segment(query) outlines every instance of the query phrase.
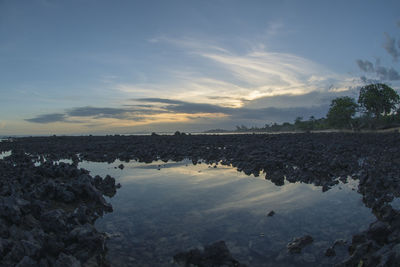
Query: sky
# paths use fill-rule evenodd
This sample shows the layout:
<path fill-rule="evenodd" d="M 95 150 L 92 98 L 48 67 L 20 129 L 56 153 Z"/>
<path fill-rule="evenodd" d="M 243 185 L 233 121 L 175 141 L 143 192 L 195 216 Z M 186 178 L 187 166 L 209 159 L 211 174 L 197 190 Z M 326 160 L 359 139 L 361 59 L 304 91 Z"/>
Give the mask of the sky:
<path fill-rule="evenodd" d="M 74 0 L 0 0 L 0 135 L 103 134 L 125 134 L 143 132 L 203 131 L 209 129 L 234 129 L 236 125 L 257 126 L 273 123 L 292 122 L 299 116 L 307 119 L 311 116 L 318 118 L 325 116 L 332 99 L 341 96 L 350 96 L 357 99 L 359 87 L 372 82 L 384 82 L 398 90 L 400 86 L 400 1 L 337 1 L 319 0 L 313 1 L 199 0 L 140 1 Z"/>

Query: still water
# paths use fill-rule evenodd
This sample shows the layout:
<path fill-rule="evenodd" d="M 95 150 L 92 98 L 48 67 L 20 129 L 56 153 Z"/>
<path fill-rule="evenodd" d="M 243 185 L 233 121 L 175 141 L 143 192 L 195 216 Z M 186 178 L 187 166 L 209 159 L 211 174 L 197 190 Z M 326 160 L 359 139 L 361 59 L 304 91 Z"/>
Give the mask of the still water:
<path fill-rule="evenodd" d="M 337 256 L 329 258 L 324 255 L 326 249 L 339 239 L 351 241 L 351 235 L 366 229 L 375 218 L 362 202 L 361 197 L 356 191 L 357 185 L 356 181 L 338 185 L 323 194 L 320 187 L 302 183 L 286 183 L 282 186 L 277 186 L 261 177 L 248 176 L 229 166 L 200 164 L 192 165 L 191 161 L 173 162 L 155 162 L 148 164 L 134 162 L 126 163 L 123 170 L 116 168 L 121 162 L 117 161 L 111 164 L 90 162 L 81 162 L 79 166 L 89 170 L 92 175 L 112 175 L 122 186 L 113 198 L 109 199 L 115 211 L 96 221 L 96 228 L 111 235 L 108 241 L 108 258 L 113 266 L 174 266 L 172 259 L 174 254 L 221 240 L 225 241 L 233 256 L 241 262 L 250 266 L 328 266 L 341 261 L 347 252 L 345 246 L 336 246 Z M 299 237 L 308 234 L 314 238 L 314 242 L 302 250 L 302 253 L 292 255 L 287 253 L 286 245 L 295 237 Z M 266 215 L 273 210 L 276 214 L 271 217 Z"/>

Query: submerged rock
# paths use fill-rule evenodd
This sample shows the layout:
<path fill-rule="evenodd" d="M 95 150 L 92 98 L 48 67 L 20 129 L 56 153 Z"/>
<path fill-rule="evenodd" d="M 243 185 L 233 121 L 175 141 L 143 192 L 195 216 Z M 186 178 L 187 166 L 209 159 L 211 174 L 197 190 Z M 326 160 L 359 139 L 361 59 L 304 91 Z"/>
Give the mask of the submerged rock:
<path fill-rule="evenodd" d="M 175 261 L 183 266 L 219 266 L 233 266 L 237 267 L 246 266 L 246 265 L 240 263 L 234 259 L 227 247 L 224 241 L 219 241 L 209 245 L 205 246 L 204 249 L 205 250 L 193 249 L 187 252 L 182 252 L 177 254 L 173 257 Z"/>
<path fill-rule="evenodd" d="M 325 252 L 325 256 L 330 257 L 335 256 L 336 254 L 336 253 L 333 247 L 329 247 Z"/>
<path fill-rule="evenodd" d="M 79 261 L 74 257 L 70 255 L 67 255 L 63 253 L 61 253 L 58 258 L 55 264 L 55 266 L 60 267 L 81 267 L 81 265 Z"/>
<path fill-rule="evenodd" d="M 301 237 L 295 238 L 291 242 L 287 244 L 287 248 L 290 253 L 300 253 L 303 248 L 313 242 L 313 238 L 309 235 L 306 235 Z"/>
<path fill-rule="evenodd" d="M 267 215 L 267 216 L 271 217 L 275 215 L 275 213 L 272 209 Z"/>

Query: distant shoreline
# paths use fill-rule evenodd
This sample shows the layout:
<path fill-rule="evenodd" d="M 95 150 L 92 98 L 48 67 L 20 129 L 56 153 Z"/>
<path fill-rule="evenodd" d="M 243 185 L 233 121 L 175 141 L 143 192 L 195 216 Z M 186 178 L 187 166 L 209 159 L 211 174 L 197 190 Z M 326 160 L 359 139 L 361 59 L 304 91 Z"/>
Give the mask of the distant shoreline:
<path fill-rule="evenodd" d="M 381 133 L 400 132 L 400 127 L 391 127 L 393 128 L 381 129 L 362 129 L 358 131 L 347 129 L 328 129 L 324 130 L 296 131 L 237 131 L 224 130 L 218 131 L 209 130 L 202 132 L 186 132 L 182 131 L 181 134 L 192 135 L 235 135 L 258 134 L 291 134 L 314 133 Z M 164 136 L 168 136 L 176 134 L 173 132 L 141 132 L 139 133 L 132 133 L 110 134 L 51 134 L 23 135 L 4 135 L 0 136 L 0 142 L 3 140 L 7 140 L 10 138 L 43 137 L 61 136 L 68 137 L 93 136 L 149 136 L 153 134 Z"/>

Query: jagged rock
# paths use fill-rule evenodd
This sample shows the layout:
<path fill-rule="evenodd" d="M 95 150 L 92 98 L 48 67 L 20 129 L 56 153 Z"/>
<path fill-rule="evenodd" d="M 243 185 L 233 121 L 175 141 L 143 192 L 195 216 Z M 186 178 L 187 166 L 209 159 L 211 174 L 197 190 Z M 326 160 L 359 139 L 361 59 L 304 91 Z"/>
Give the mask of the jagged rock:
<path fill-rule="evenodd" d="M 310 235 L 306 235 L 301 237 L 295 238 L 291 242 L 287 244 L 287 248 L 290 253 L 300 253 L 303 248 L 309 244 L 313 243 L 313 239 Z"/>
<path fill-rule="evenodd" d="M 21 242 L 18 242 L 18 241 L 14 243 L 12 248 L 8 255 L 7 256 L 11 259 L 16 262 L 19 262 L 24 256 L 24 248 L 22 246 Z"/>
<path fill-rule="evenodd" d="M 81 264 L 74 256 L 63 254 L 65 253 L 61 253 L 57 259 L 57 260 L 55 263 L 55 267 L 80 267 L 81 265 Z"/>
<path fill-rule="evenodd" d="M 271 211 L 267 214 L 267 216 L 271 217 L 275 215 L 275 212 L 273 210 Z"/>
<path fill-rule="evenodd" d="M 60 188 L 57 193 L 57 196 L 60 201 L 67 203 L 73 202 L 75 199 L 75 194 L 67 189 L 65 188 Z"/>
<path fill-rule="evenodd" d="M 65 246 L 63 242 L 62 241 L 57 239 L 57 237 L 53 234 L 49 235 L 48 235 L 44 243 L 44 248 L 49 254 L 54 256 L 57 255 L 64 250 Z"/>
<path fill-rule="evenodd" d="M 92 237 L 92 236 L 96 235 L 97 231 L 94 227 L 93 225 L 86 223 L 85 225 L 76 227 L 69 233 L 69 237 L 75 239 L 76 239 L 80 242 L 84 241 L 88 238 Z"/>
<path fill-rule="evenodd" d="M 21 220 L 21 212 L 19 204 L 18 206 L 17 198 L 12 196 L 8 196 L 10 197 L 5 197 L 0 200 L 0 216 L 14 224 L 19 224 Z"/>
<path fill-rule="evenodd" d="M 272 173 L 268 176 L 268 174 L 267 173 L 266 179 L 268 179 L 272 181 L 275 185 L 280 186 L 284 185 L 284 177 L 283 172 L 279 170 Z M 251 174 L 251 171 L 250 172 Z"/>
<path fill-rule="evenodd" d="M 377 221 L 373 223 L 372 223 L 370 227 L 367 232 L 369 237 L 370 238 L 381 244 L 385 243 L 386 240 L 389 234 L 390 234 L 389 225 L 388 223 L 385 223 L 381 221 Z"/>
<path fill-rule="evenodd" d="M 41 249 L 40 245 L 35 242 L 28 241 L 26 240 L 22 240 L 21 243 L 22 246 L 24 251 L 24 255 L 34 258 L 36 258 L 39 254 Z"/>
<path fill-rule="evenodd" d="M 34 260 L 28 256 L 24 256 L 22 260 L 15 266 L 18 267 L 34 267 L 38 266 L 38 263 Z"/>
<path fill-rule="evenodd" d="M 395 245 L 393 248 L 392 247 L 394 261 L 396 262 L 400 262 L 400 244 Z"/>
<path fill-rule="evenodd" d="M 5 221 L 4 220 L 0 218 L 0 237 L 3 238 L 8 238 L 9 234 L 8 228 Z"/>
<path fill-rule="evenodd" d="M 84 224 L 91 221 L 90 215 L 90 211 L 89 211 L 87 206 L 85 205 L 80 205 L 79 207 L 75 209 L 73 214 L 76 218 L 80 224 Z"/>
<path fill-rule="evenodd" d="M 174 260 L 178 263 L 184 266 L 193 266 L 191 265 L 198 266 L 245 266 L 234 259 L 226 246 L 225 241 L 219 241 L 204 247 L 203 251 L 196 249 L 191 250 L 187 252 L 182 252 L 174 255 Z"/>
<path fill-rule="evenodd" d="M 329 190 L 331 188 L 326 184 L 325 183 L 322 187 L 322 192 L 325 192 Z"/>
<path fill-rule="evenodd" d="M 96 231 L 92 225 L 97 217 L 106 211 L 110 211 L 111 207 L 105 200 L 102 192 L 94 187 L 94 179 L 84 170 L 77 169 L 77 165 L 72 165 L 63 163 L 57 164 L 49 160 L 36 167 L 28 154 L 19 152 L 5 160 L 0 160 L 0 266 L 57 266 L 56 261 L 64 266 L 80 266 L 79 259 L 83 262 L 90 258 L 98 259 L 96 265 L 107 265 L 104 256 L 105 252 L 104 235 Z M 78 227 L 85 227 L 90 230 L 87 237 L 81 232 L 79 238 L 69 238 L 70 231 Z M 114 177 L 107 177 L 104 184 L 107 191 L 111 191 L 116 189 Z M 73 255 L 67 250 L 75 245 L 76 249 L 72 251 Z M 58 257 L 63 253 L 70 256 L 64 257 Z"/>
<path fill-rule="evenodd" d="M 44 229 L 55 232 L 58 231 L 63 231 L 66 227 L 65 217 L 65 213 L 64 210 L 60 209 L 54 209 L 42 214 L 41 218 L 41 222 Z"/>
<path fill-rule="evenodd" d="M 333 247 L 329 247 L 325 252 L 325 256 L 330 257 L 335 256 L 336 254 L 336 253 Z"/>
<path fill-rule="evenodd" d="M 9 249 L 11 245 L 11 242 L 10 241 L 6 239 L 0 238 L 0 258 L 4 256 Z"/>

